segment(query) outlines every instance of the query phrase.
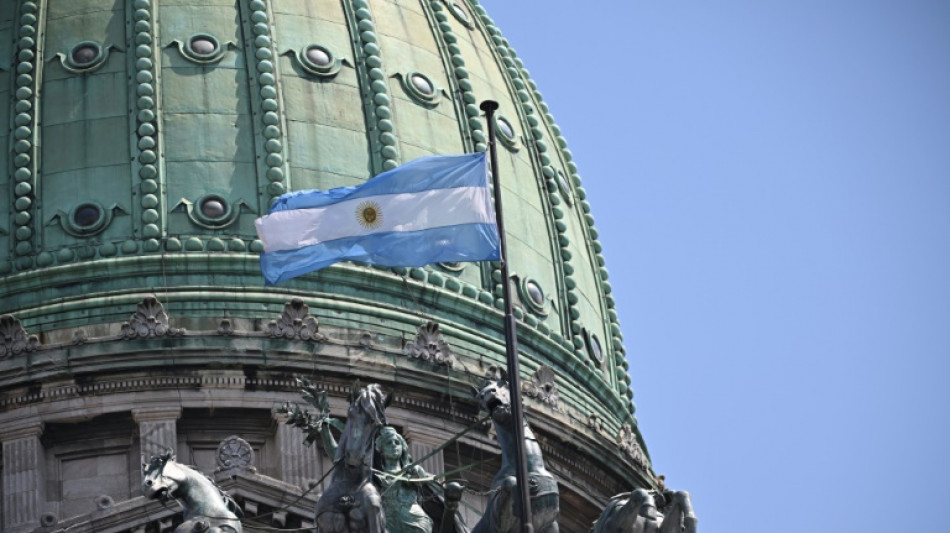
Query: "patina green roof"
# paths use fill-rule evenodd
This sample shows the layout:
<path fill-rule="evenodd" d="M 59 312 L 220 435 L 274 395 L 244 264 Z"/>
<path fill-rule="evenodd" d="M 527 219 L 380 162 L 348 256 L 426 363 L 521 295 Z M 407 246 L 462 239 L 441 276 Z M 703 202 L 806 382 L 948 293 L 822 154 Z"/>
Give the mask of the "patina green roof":
<path fill-rule="evenodd" d="M 503 362 L 500 270 L 489 264 L 441 265 L 410 269 L 380 269 L 346 263 L 266 289 L 256 261 L 261 248 L 252 224 L 279 194 L 292 190 L 353 185 L 419 156 L 486 150 L 486 127 L 477 105 L 487 98 L 500 102 L 500 163 L 512 274 L 517 290 L 525 376 L 543 365 L 555 369 L 562 400 L 579 413 L 599 416 L 614 434 L 624 423 L 635 424 L 627 363 L 591 210 L 566 143 L 528 73 L 483 9 L 475 1 L 259 0 L 138 0 L 0 1 L 0 97 L 11 103 L 0 107 L 0 137 L 9 147 L 0 157 L 0 267 L 0 313 L 14 314 L 27 332 L 51 339 L 71 328 L 103 328 L 125 322 L 146 293 L 157 295 L 174 321 L 199 326 L 224 316 L 250 324 L 273 317 L 292 296 L 305 299 L 320 323 L 363 330 L 382 337 L 413 336 L 422 318 L 439 322 L 457 352 L 478 363 Z"/>

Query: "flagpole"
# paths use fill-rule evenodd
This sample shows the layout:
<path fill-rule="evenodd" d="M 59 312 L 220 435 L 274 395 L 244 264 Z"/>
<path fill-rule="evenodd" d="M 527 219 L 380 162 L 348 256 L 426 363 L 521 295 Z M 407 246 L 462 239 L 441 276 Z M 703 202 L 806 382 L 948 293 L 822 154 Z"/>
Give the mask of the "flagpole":
<path fill-rule="evenodd" d="M 524 418 L 522 404 L 516 324 L 513 314 L 507 256 L 506 237 L 502 213 L 502 199 L 499 168 L 497 162 L 494 112 L 499 108 L 498 103 L 492 100 L 486 100 L 481 103 L 480 108 L 485 114 L 488 130 L 490 165 L 494 186 L 494 202 L 501 255 L 501 274 L 503 289 L 505 334 L 507 368 L 513 424 L 516 443 L 516 478 L 520 496 L 521 518 L 521 533 L 533 533 L 525 444 Z"/>

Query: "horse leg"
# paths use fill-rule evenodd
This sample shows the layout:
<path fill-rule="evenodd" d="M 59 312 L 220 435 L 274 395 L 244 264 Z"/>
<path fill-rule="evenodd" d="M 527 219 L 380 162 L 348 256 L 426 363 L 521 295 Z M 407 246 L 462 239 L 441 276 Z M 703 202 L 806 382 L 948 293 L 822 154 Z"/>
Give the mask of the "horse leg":
<path fill-rule="evenodd" d="M 662 524 L 658 533 L 696 533 L 698 520 L 694 512 L 688 491 L 677 491 L 671 494 L 672 503 L 668 509 Z"/>
<path fill-rule="evenodd" d="M 506 533 L 514 530 L 517 524 L 517 518 L 514 507 L 515 496 L 512 492 L 518 488 L 515 476 L 510 476 L 503 479 L 494 490 L 488 501 L 483 516 L 470 533 Z"/>

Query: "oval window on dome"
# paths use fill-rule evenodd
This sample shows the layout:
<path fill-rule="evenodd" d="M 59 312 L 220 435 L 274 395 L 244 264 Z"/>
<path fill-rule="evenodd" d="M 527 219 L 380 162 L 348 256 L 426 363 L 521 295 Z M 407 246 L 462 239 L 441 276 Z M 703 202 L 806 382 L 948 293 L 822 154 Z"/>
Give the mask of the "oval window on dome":
<path fill-rule="evenodd" d="M 529 310 L 536 314 L 547 315 L 545 307 L 546 299 L 543 289 L 534 278 L 525 277 L 519 285 L 519 289 L 521 300 Z"/>
<path fill-rule="evenodd" d="M 191 44 L 192 50 L 197 54 L 204 56 L 211 56 L 217 49 L 217 44 L 212 40 L 205 36 L 200 36 L 192 39 Z"/>
<path fill-rule="evenodd" d="M 200 63 L 210 63 L 218 61 L 223 57 L 224 49 L 219 40 L 212 35 L 204 33 L 194 35 L 187 39 L 184 46 L 179 47 L 185 57 L 193 62 Z"/>
<path fill-rule="evenodd" d="M 425 77 L 417 73 L 413 73 L 410 78 L 410 81 L 415 88 L 421 93 L 430 96 L 434 93 L 434 89 L 430 81 Z"/>
<path fill-rule="evenodd" d="M 468 13 L 458 2 L 452 1 L 448 1 L 447 3 L 449 10 L 456 19 L 468 28 L 470 29 L 474 28 L 473 21 Z"/>
<path fill-rule="evenodd" d="M 71 53 L 71 56 L 74 63 L 79 66 L 83 66 L 88 65 L 94 62 L 101 52 L 100 48 L 93 43 L 84 43 L 74 48 Z"/>
<path fill-rule="evenodd" d="M 91 204 L 85 204 L 78 207 L 73 214 L 73 221 L 78 227 L 88 228 L 94 226 L 102 217 L 102 211 L 97 205 Z"/>
<path fill-rule="evenodd" d="M 514 127 L 509 119 L 501 115 L 495 115 L 495 121 L 496 135 L 503 145 L 512 150 L 517 149 L 517 134 Z"/>
<path fill-rule="evenodd" d="M 342 65 L 342 61 L 327 47 L 317 44 L 311 44 L 305 48 L 297 55 L 300 65 L 304 71 L 312 75 L 320 77 L 332 77 L 338 73 Z"/>
<path fill-rule="evenodd" d="M 326 67 L 332 64 L 332 57 L 329 52 L 320 47 L 314 46 L 307 49 L 306 56 L 309 61 L 315 65 L 322 67 Z"/>
<path fill-rule="evenodd" d="M 80 72 L 92 70 L 102 65 L 105 61 L 107 55 L 103 47 L 99 43 L 92 41 L 83 41 L 74 45 L 66 56 L 64 63 L 68 70 L 75 72 Z"/>
<path fill-rule="evenodd" d="M 568 205 L 573 205 L 573 198 L 572 189 L 564 172 L 559 169 L 556 173 L 557 186 L 562 197 L 566 201 Z"/>
<path fill-rule="evenodd" d="M 503 117 L 498 117 L 497 124 L 498 122 L 499 133 L 509 139 L 514 140 L 515 136 L 514 129 L 508 120 Z"/>
<path fill-rule="evenodd" d="M 418 102 L 424 104 L 433 104 L 438 100 L 439 92 L 436 85 L 430 77 L 420 72 L 413 71 L 399 77 L 406 93 L 412 98 Z"/>
<path fill-rule="evenodd" d="M 223 217 L 227 214 L 227 205 L 220 197 L 209 197 L 202 201 L 200 207 L 202 214 L 211 219 L 219 219 Z"/>
<path fill-rule="evenodd" d="M 87 236 L 94 235 L 101 232 L 108 226 L 110 215 L 98 202 L 88 201 L 76 205 L 65 217 L 61 218 L 61 226 L 68 233 L 75 236 Z"/>
<path fill-rule="evenodd" d="M 604 356 L 602 346 L 599 339 L 596 334 L 592 333 L 586 329 L 583 329 L 583 334 L 589 357 L 598 364 L 602 364 L 604 360 Z"/>
<path fill-rule="evenodd" d="M 193 208 L 189 209 L 189 216 L 194 223 L 202 227 L 212 229 L 224 227 L 233 223 L 237 218 L 236 213 L 231 207 L 230 203 L 223 197 L 217 194 L 208 194 L 198 199 L 195 203 Z"/>

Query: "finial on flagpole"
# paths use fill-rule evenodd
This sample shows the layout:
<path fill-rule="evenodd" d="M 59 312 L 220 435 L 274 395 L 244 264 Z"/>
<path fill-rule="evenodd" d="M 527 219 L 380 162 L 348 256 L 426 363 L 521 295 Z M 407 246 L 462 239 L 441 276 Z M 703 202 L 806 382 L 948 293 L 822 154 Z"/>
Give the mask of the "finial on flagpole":
<path fill-rule="evenodd" d="M 484 100 L 480 105 L 480 109 L 488 114 L 493 112 L 498 109 L 499 105 L 496 101 L 492 100 Z"/>

